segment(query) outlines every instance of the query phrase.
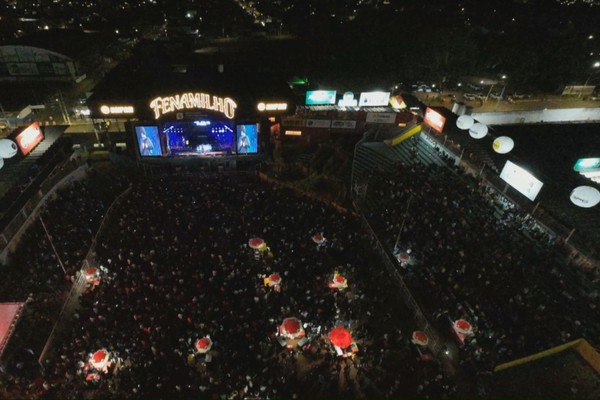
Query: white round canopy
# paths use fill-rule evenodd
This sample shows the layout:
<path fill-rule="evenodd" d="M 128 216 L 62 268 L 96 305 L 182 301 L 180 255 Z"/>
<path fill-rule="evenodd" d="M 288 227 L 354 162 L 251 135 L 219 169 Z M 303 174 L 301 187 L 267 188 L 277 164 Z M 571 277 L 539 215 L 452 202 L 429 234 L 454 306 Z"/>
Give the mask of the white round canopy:
<path fill-rule="evenodd" d="M 503 136 L 496 138 L 493 142 L 493 149 L 496 153 L 503 154 L 509 153 L 514 147 L 514 143 L 513 139 L 507 136 Z"/>
<path fill-rule="evenodd" d="M 456 126 L 460 129 L 463 130 L 467 130 L 471 128 L 475 122 L 473 118 L 474 117 L 472 117 L 468 115 L 462 115 L 460 116 L 459 116 L 456 122 Z"/>
<path fill-rule="evenodd" d="M 469 134 L 472 138 L 477 139 L 481 139 L 485 137 L 487 135 L 488 131 L 488 127 L 485 125 L 481 123 L 475 123 L 469 130 Z"/>
<path fill-rule="evenodd" d="M 590 208 L 595 206 L 600 203 L 600 191 L 594 187 L 588 186 L 579 186 L 572 191 L 570 195 L 570 199 L 572 203 L 579 207 L 586 208 Z"/>

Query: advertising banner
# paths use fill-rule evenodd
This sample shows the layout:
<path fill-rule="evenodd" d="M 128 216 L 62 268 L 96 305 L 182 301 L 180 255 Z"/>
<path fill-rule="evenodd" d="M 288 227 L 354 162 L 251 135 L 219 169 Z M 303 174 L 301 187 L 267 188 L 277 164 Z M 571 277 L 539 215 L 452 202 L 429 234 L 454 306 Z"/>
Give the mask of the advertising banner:
<path fill-rule="evenodd" d="M 507 161 L 499 177 L 502 179 L 518 191 L 532 201 L 536 198 L 543 185 L 544 184 L 526 170 L 510 161 Z"/>
<path fill-rule="evenodd" d="M 305 100 L 306 105 L 334 105 L 336 102 L 336 90 L 319 90 L 317 91 L 307 91 L 306 94 L 306 102 Z"/>
<path fill-rule="evenodd" d="M 435 130 L 440 133 L 442 132 L 445 124 L 446 119 L 439 113 L 430 108 L 427 108 L 425 114 L 424 118 L 424 122 L 429 126 Z"/>
<path fill-rule="evenodd" d="M 377 113 L 369 112 L 371 113 L 367 113 L 366 120 L 367 123 L 373 123 L 390 124 L 394 124 L 396 120 L 396 113 Z"/>
<path fill-rule="evenodd" d="M 376 91 L 378 92 L 361 92 L 359 100 L 359 106 L 387 106 L 389 102 L 390 92 L 382 92 Z"/>
<path fill-rule="evenodd" d="M 290 117 L 283 117 L 282 120 L 282 125 L 285 127 L 304 127 L 305 125 L 305 120 L 300 118 Z"/>
<path fill-rule="evenodd" d="M 350 120 L 333 120 L 330 126 L 334 129 L 355 129 L 356 127 L 356 121 Z"/>
<path fill-rule="evenodd" d="M 600 169 L 600 158 L 581 158 L 583 159 L 578 159 L 574 166 L 574 170 L 580 172 L 591 171 L 595 171 L 599 169 Z"/>
<path fill-rule="evenodd" d="M 306 120 L 306 127 L 319 128 L 330 128 L 331 126 L 331 120 L 325 120 L 310 119 Z"/>
<path fill-rule="evenodd" d="M 36 145 L 42 141 L 44 137 L 43 133 L 39 126 L 38 122 L 34 122 L 15 137 L 15 140 L 22 154 L 26 155 L 34 149 Z"/>

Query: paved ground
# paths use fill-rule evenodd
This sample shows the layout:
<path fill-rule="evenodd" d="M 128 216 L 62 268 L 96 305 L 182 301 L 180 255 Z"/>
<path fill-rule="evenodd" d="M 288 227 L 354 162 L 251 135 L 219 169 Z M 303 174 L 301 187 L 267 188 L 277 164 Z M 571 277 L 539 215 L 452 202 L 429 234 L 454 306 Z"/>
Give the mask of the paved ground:
<path fill-rule="evenodd" d="M 468 106 L 472 106 L 474 112 L 513 111 L 549 109 L 570 108 L 583 108 L 585 107 L 596 108 L 600 107 L 600 100 L 586 100 L 575 97 L 566 97 L 554 95 L 548 95 L 519 100 L 515 100 L 513 104 L 505 100 L 499 100 L 488 98 L 487 102 L 480 100 L 465 100 L 460 92 L 425 93 L 419 92 L 415 94 L 423 103 L 434 106 L 444 106 L 450 109 L 452 108 L 453 102 L 447 95 L 454 95 L 458 101 L 462 101 Z"/>

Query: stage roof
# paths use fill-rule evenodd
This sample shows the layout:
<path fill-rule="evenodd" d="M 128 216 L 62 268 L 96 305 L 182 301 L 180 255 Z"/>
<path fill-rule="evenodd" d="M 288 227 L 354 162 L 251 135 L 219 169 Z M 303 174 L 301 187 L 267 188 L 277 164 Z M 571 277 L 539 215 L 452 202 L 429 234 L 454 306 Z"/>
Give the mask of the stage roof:
<path fill-rule="evenodd" d="M 133 55 L 110 72 L 94 89 L 93 95 L 87 100 L 92 112 L 100 104 L 132 104 L 145 109 L 151 99 L 159 96 L 172 95 L 177 93 L 199 91 L 232 98 L 238 103 L 238 114 L 251 116 L 255 111 L 256 101 L 285 100 L 289 103 L 294 102 L 295 97 L 287 82 L 288 74 L 278 70 L 277 65 L 280 61 L 275 58 L 274 45 L 268 41 L 239 41 L 237 42 L 220 42 L 200 45 L 156 42 L 143 42 L 138 45 Z"/>

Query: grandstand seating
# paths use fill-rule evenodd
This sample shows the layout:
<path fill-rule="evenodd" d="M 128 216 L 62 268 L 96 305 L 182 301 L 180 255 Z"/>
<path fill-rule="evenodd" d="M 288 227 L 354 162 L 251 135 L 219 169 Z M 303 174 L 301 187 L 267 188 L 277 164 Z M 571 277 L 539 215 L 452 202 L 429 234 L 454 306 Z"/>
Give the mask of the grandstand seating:
<path fill-rule="evenodd" d="M 3 196 L 15 185 L 20 186 L 27 185 L 31 178 L 36 175 L 31 173 L 37 169 L 41 169 L 40 160 L 46 152 L 62 135 L 62 129 L 54 128 L 44 128 L 45 139 L 37 145 L 35 149 L 22 159 L 14 158 L 16 159 L 5 160 L 5 164 L 2 170 L 0 170 L 0 198 Z"/>

